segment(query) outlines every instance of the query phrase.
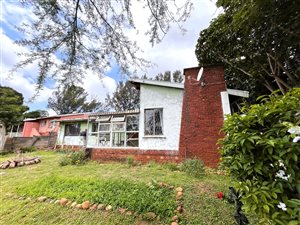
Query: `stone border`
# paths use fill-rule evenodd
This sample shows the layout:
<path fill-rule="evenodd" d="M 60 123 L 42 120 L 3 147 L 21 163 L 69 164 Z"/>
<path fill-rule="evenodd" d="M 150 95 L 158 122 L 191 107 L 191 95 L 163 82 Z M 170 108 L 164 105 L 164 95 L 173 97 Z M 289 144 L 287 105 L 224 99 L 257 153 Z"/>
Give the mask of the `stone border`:
<path fill-rule="evenodd" d="M 19 196 L 13 194 L 7 193 L 6 196 L 11 197 L 15 199 L 22 200 L 27 200 L 31 201 L 34 200 L 38 202 L 47 202 L 47 203 L 60 205 L 66 207 L 82 210 L 93 210 L 110 211 L 114 210 L 113 206 L 104 204 L 91 204 L 91 202 L 87 200 L 81 203 L 78 203 L 74 201 L 72 201 L 66 198 L 56 199 L 50 198 L 46 196 L 41 196 L 35 199 L 28 197 L 17 197 Z M 181 187 L 174 188 L 174 187 L 160 181 L 159 186 L 174 189 L 176 193 L 175 198 L 176 196 L 176 203 L 177 207 L 174 211 L 175 215 L 171 218 L 171 225 L 179 225 L 180 215 L 184 213 L 183 201 L 183 193 L 184 189 Z M 136 212 L 129 210 L 125 208 L 118 208 L 116 209 L 120 214 L 124 214 L 128 216 L 139 216 Z M 139 215 L 144 219 L 151 220 L 159 219 L 161 218 L 154 213 L 152 212 L 148 212 L 143 215 Z"/>

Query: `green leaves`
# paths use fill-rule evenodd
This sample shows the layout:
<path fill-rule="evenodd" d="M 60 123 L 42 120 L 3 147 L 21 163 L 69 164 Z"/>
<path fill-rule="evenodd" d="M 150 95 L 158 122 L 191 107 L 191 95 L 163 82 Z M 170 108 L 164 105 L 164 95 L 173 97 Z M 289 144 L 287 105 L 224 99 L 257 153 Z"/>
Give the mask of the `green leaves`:
<path fill-rule="evenodd" d="M 300 119 L 298 115 L 300 110 L 300 88 L 295 88 L 282 97 L 274 94 L 267 98 L 265 97 L 261 99 L 263 103 L 244 108 L 245 114 L 242 116 L 235 114 L 227 118 L 223 130 L 227 135 L 220 142 L 222 145 L 221 153 L 222 157 L 222 163 L 229 169 L 231 174 L 239 182 L 236 186 L 242 195 L 241 201 L 245 204 L 244 209 L 256 213 L 267 220 L 271 220 L 276 224 L 287 224 L 299 219 L 300 212 L 299 201 L 295 201 L 296 198 L 300 198 L 300 170 L 298 161 L 300 153 L 300 143 L 294 143 L 293 139 L 295 135 L 288 132 L 289 128 L 300 124 Z M 286 204 L 286 209 L 278 208 L 279 203 Z"/>

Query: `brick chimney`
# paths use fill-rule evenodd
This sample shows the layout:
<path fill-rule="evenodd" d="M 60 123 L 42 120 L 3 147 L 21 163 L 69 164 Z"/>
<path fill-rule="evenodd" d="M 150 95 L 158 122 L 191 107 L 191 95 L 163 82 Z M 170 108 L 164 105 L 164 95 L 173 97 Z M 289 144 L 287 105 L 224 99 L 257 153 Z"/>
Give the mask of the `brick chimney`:
<path fill-rule="evenodd" d="M 184 69 L 185 78 L 183 103 L 181 127 L 179 150 L 180 158 L 184 159 L 191 158 L 197 158 L 203 160 L 206 166 L 213 167 L 217 167 L 219 162 L 220 156 L 218 152 L 218 148 L 217 141 L 224 136 L 220 130 L 223 125 L 224 119 L 221 98 L 221 92 L 226 91 L 226 87 L 224 77 L 224 70 L 223 66 L 217 65 L 212 66 L 203 66 L 203 73 L 200 80 L 197 81 L 198 74 L 201 67 L 190 68 Z"/>

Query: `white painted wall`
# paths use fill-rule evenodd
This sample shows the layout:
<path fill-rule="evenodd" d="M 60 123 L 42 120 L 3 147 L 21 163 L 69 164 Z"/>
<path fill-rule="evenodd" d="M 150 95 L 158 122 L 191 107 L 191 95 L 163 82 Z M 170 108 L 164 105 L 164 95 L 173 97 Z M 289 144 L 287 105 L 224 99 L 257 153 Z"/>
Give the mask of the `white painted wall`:
<path fill-rule="evenodd" d="M 57 144 L 60 145 L 84 145 L 84 137 L 82 136 L 64 136 L 65 132 L 65 124 L 63 123 L 61 123 L 59 129 L 57 139 Z M 80 130 L 83 131 L 87 128 L 87 122 L 81 122 Z"/>
<path fill-rule="evenodd" d="M 181 117 L 183 97 L 183 89 L 165 87 L 149 85 L 141 84 L 140 101 L 140 120 L 139 129 L 140 133 L 139 138 L 139 149 L 164 150 L 179 150 L 179 142 L 181 122 Z M 159 137 L 152 136 L 152 137 L 149 136 L 145 137 L 144 132 L 144 109 L 150 109 L 153 108 L 163 108 L 163 135 Z"/>

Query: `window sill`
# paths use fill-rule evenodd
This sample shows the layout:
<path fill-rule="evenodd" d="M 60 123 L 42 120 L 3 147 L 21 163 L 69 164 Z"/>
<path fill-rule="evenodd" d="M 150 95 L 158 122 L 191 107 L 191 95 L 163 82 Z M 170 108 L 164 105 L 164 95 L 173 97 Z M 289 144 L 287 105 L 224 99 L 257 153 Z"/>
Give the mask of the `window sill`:
<path fill-rule="evenodd" d="M 147 136 L 143 136 L 143 138 L 159 138 L 166 139 L 166 136 L 162 135 L 145 135 Z"/>

